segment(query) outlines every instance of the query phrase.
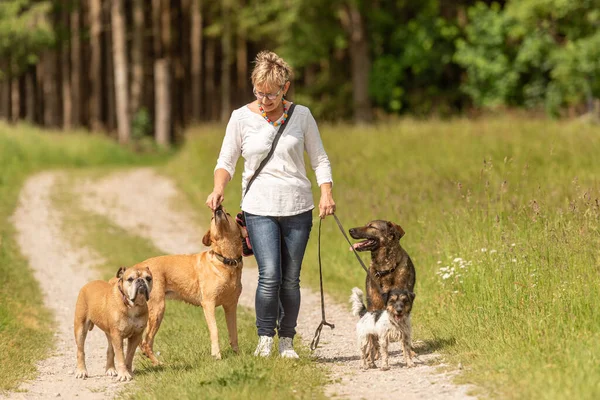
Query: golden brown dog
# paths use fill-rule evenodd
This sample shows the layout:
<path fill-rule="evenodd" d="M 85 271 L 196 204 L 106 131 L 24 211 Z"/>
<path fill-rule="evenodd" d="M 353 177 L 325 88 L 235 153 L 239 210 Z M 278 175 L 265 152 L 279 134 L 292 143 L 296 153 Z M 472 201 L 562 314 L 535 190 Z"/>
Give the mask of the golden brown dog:
<path fill-rule="evenodd" d="M 152 275 L 149 269 L 142 266 L 127 268 L 119 268 L 117 276 L 109 281 L 94 281 L 84 285 L 80 291 L 76 304 L 74 322 L 74 333 L 77 346 L 77 367 L 76 378 L 84 378 L 88 377 L 85 361 L 84 347 L 87 334 L 96 325 L 105 332 L 108 342 L 106 370 L 106 376 L 117 376 L 118 381 L 126 381 L 132 379 L 132 365 L 135 351 L 142 338 L 142 334 L 148 319 L 148 308 L 147 304 L 152 288 Z M 124 357 L 123 341 L 128 338 L 127 353 Z M 117 361 L 116 370 L 114 362 L 115 355 Z"/>
<path fill-rule="evenodd" d="M 165 313 L 165 298 L 174 299 L 183 301 L 203 308 L 211 339 L 211 355 L 217 359 L 221 358 L 215 312 L 216 306 L 223 306 L 231 345 L 234 351 L 238 353 L 237 322 L 236 313 L 238 301 L 242 289 L 241 278 L 243 264 L 242 259 L 242 245 L 241 238 L 247 235 L 246 230 L 238 225 L 234 218 L 219 207 L 213 214 L 210 228 L 203 238 L 203 244 L 212 248 L 199 254 L 161 256 L 149 259 L 136 266 L 147 267 L 153 272 L 154 285 L 149 304 L 149 316 L 148 327 L 140 346 L 145 355 L 156 365 L 160 364 L 153 351 L 153 343 Z"/>
<path fill-rule="evenodd" d="M 414 293 L 416 274 L 413 263 L 408 254 L 401 246 L 399 242 L 406 232 L 400 226 L 390 221 L 378 220 L 372 220 L 364 226 L 350 229 L 349 233 L 355 239 L 365 239 L 353 245 L 356 251 L 371 251 L 371 261 L 365 284 L 366 290 L 367 310 L 371 312 L 384 309 L 387 303 L 386 294 L 394 290 L 407 290 Z M 369 349 L 371 365 L 378 357 L 379 350 L 378 342 L 373 342 Z"/>

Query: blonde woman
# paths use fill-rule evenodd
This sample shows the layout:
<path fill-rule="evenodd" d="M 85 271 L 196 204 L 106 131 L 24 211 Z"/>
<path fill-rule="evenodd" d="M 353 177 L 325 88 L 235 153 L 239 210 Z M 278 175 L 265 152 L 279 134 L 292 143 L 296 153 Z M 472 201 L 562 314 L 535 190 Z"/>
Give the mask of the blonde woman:
<path fill-rule="evenodd" d="M 213 211 L 223 202 L 225 187 L 234 174 L 236 164 L 240 155 L 245 159 L 242 177 L 242 207 L 252 248 L 258 264 L 259 274 L 255 305 L 256 311 L 256 322 L 259 339 L 254 355 L 266 357 L 271 354 L 275 333 L 279 338 L 279 352 L 281 357 L 299 358 L 293 347 L 300 304 L 300 270 L 312 225 L 312 212 L 314 205 L 310 181 L 307 177 L 304 156 L 306 150 L 320 189 L 319 214 L 321 218 L 334 213 L 336 207 L 332 194 L 332 174 L 329 160 L 324 149 L 316 121 L 307 107 L 296 105 L 292 115 L 288 120 L 291 102 L 284 98 L 291 84 L 292 71 L 289 65 L 273 52 L 263 51 L 257 55 L 251 78 L 255 100 L 233 112 L 228 123 L 214 175 L 214 189 L 205 202 Z M 282 124 L 286 125 L 273 153 L 246 193 L 246 187 L 261 162 L 268 154 L 275 136 Z"/>

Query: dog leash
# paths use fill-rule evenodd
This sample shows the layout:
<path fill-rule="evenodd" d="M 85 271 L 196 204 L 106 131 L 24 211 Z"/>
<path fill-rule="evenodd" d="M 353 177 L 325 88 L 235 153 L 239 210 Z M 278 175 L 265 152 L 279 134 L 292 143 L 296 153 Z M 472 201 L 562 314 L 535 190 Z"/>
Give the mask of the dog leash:
<path fill-rule="evenodd" d="M 365 265 L 363 261 L 354 247 L 346 233 L 346 232 L 339 219 L 335 213 L 333 215 L 338 226 L 342 234 L 350 246 L 360 264 L 370 278 L 374 285 L 378 290 L 379 293 L 385 301 L 386 297 L 382 289 L 377 282 L 373 277 L 369 270 Z"/>
<path fill-rule="evenodd" d="M 318 239 L 318 258 L 320 281 L 321 309 L 322 315 L 322 319 L 318 327 L 315 332 L 315 335 L 310 345 L 311 352 L 315 350 L 319 344 L 321 331 L 323 326 L 327 326 L 334 330 L 335 325 L 326 321 L 325 313 L 324 300 L 323 280 L 322 275 L 321 250 L 321 230 L 322 218 L 319 222 Z"/>

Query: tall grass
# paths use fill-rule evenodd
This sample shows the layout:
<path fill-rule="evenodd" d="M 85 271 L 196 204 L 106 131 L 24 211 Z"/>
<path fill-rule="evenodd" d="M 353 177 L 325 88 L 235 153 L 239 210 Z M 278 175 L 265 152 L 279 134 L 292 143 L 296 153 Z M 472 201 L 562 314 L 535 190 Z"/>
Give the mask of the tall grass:
<path fill-rule="evenodd" d="M 333 167 L 334 194 L 338 207 L 337 214 L 347 229 L 378 218 L 398 222 L 407 232 L 401 242 L 416 264 L 417 276 L 414 328 L 417 338 L 445 354 L 448 361 L 465 365 L 461 379 L 472 381 L 499 398 L 597 398 L 599 394 L 600 314 L 594 302 L 600 296 L 600 185 L 596 160 L 600 151 L 600 127 L 575 123 L 504 118 L 475 121 L 460 120 L 423 122 L 406 120 L 370 128 L 321 126 L 322 136 Z M 166 167 L 200 208 L 212 187 L 212 174 L 224 131 L 221 126 L 195 128 L 184 150 Z M 323 221 L 322 246 L 325 287 L 344 303 L 352 287 L 364 285 L 364 274 L 331 218 Z M 302 281 L 317 288 L 316 229 L 312 235 L 303 268 Z M 241 161 L 235 178 L 226 191 L 225 207 L 239 209 Z"/>
<path fill-rule="evenodd" d="M 44 306 L 40 288 L 26 262 L 20 253 L 14 238 L 15 232 L 10 221 L 10 217 L 15 209 L 19 191 L 26 177 L 33 172 L 44 169 L 62 167 L 79 167 L 95 165 L 131 165 L 158 161 L 166 157 L 159 155 L 140 156 L 120 147 L 102 136 L 80 134 L 64 135 L 51 132 L 43 132 L 35 128 L 23 125 L 15 127 L 0 123 L 0 366 L 0 391 L 12 388 L 21 380 L 27 377 L 32 377 L 35 372 L 35 362 L 46 355 L 51 347 L 52 333 L 52 316 Z"/>

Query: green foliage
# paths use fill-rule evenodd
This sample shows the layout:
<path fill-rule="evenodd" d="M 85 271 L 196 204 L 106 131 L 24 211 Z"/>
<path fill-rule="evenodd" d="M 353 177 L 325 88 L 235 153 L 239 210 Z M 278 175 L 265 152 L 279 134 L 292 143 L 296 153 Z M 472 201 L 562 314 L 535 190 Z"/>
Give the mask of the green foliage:
<path fill-rule="evenodd" d="M 0 4 L 0 57 L 9 60 L 9 70 L 0 71 L 0 78 L 7 73 L 17 74 L 28 65 L 37 63 L 39 52 L 53 45 L 55 38 L 53 28 L 49 19 L 49 15 L 52 5 L 50 1 L 14 0 L 3 0 Z"/>
<path fill-rule="evenodd" d="M 467 75 L 462 88 L 470 97 L 476 106 L 491 107 L 503 104 L 515 104 L 515 93 L 519 79 L 519 74 L 513 67 L 513 57 L 510 47 L 507 42 L 508 33 L 513 22 L 505 16 L 496 2 L 489 7 L 483 3 L 478 3 L 469 9 L 468 14 L 470 23 L 465 29 L 465 38 L 456 40 L 457 50 L 454 57 L 457 63 L 465 68 Z"/>
<path fill-rule="evenodd" d="M 422 3 L 406 3 L 395 9 L 388 7 L 374 8 L 367 13 L 369 29 L 373 45 L 373 62 L 370 85 L 370 92 L 375 104 L 384 110 L 393 112 L 408 111 L 420 114 L 441 111 L 439 107 L 452 107 L 452 103 L 457 100 L 456 87 L 459 83 L 458 68 L 453 64 L 452 56 L 455 51 L 454 41 L 459 32 L 456 21 L 440 17 L 441 3 L 436 0 L 430 0 Z"/>
<path fill-rule="evenodd" d="M 509 1 L 503 10 L 496 2 L 489 5 L 479 3 L 469 9 L 469 23 L 465 29 L 465 37 L 458 40 L 455 60 L 468 72 L 462 88 L 472 99 L 475 105 L 485 107 L 501 105 L 535 107 L 544 105 L 550 114 L 557 116 L 564 107 L 582 105 L 600 97 L 599 86 L 600 76 L 598 24 L 600 20 L 600 2 L 596 0 L 586 1 L 544 0 Z"/>

